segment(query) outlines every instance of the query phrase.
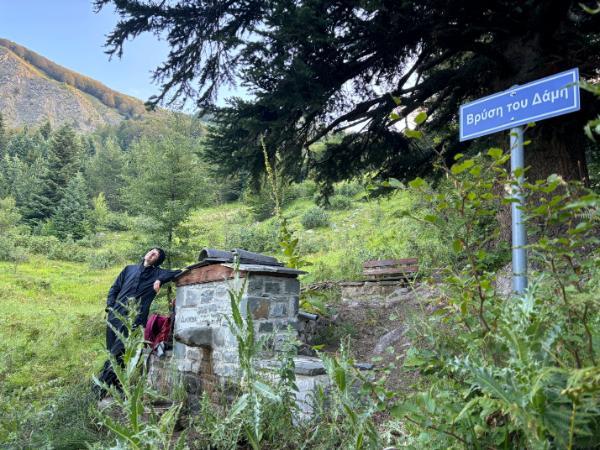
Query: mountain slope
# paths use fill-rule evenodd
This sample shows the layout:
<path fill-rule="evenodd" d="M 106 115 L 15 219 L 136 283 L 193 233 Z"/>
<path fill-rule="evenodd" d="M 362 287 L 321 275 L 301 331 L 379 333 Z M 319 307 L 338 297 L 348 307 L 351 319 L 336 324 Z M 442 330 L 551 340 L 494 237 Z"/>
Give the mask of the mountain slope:
<path fill-rule="evenodd" d="M 135 117 L 144 113 L 144 105 L 140 100 L 116 92 L 96 81 L 65 68 L 25 48 L 5 39 L 0 39 L 0 110 L 8 127 L 36 126 L 48 119 L 53 126 L 67 123 L 82 131 L 90 131 L 100 126 L 119 123 L 122 119 Z"/>

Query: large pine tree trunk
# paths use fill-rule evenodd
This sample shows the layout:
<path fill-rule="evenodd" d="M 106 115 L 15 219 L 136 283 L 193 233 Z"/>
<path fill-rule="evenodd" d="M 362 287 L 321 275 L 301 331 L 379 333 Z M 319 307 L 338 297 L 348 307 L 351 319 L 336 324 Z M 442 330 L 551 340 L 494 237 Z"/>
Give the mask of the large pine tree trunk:
<path fill-rule="evenodd" d="M 585 137 L 582 124 L 567 123 L 565 127 L 556 122 L 561 119 L 554 119 L 550 123 L 541 125 L 538 130 L 534 129 L 530 130 L 526 139 L 531 139 L 533 143 L 525 148 L 525 162 L 529 169 L 527 173 L 527 180 L 532 181 L 546 178 L 551 174 L 555 173 L 561 176 L 566 180 L 577 180 L 589 185 L 589 178 L 585 154 Z"/>
<path fill-rule="evenodd" d="M 585 154 L 585 136 L 583 132 L 583 126 L 580 121 L 561 118 L 555 118 L 526 131 L 525 141 L 531 140 L 531 144 L 525 147 L 525 165 L 528 169 L 526 173 L 526 178 L 528 182 L 545 179 L 552 174 L 557 174 L 569 181 L 581 181 L 586 185 L 590 184 Z M 501 231 L 500 239 L 511 243 L 511 208 L 509 204 L 501 208 L 497 217 L 500 225 Z M 531 204 L 536 204 L 539 200 L 536 196 L 530 196 L 527 201 Z M 505 136 L 504 148 L 508 148 L 509 137 Z"/>

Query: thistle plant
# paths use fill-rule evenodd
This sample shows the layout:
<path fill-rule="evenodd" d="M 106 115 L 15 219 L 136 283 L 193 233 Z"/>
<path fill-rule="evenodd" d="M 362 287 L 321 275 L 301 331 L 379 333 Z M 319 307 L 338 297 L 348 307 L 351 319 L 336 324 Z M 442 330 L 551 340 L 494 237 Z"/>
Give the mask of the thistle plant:
<path fill-rule="evenodd" d="M 261 352 L 265 344 L 264 339 L 257 339 L 252 315 L 247 302 L 245 311 L 241 310 L 245 290 L 247 283 L 247 278 L 241 279 L 239 273 L 239 261 L 236 261 L 233 286 L 229 291 L 231 311 L 231 317 L 225 317 L 229 327 L 237 342 L 238 358 L 240 369 L 240 376 L 239 381 L 241 394 L 230 409 L 229 415 L 239 415 L 242 422 L 242 427 L 245 437 L 252 448 L 259 449 L 264 436 L 265 420 L 265 408 L 270 403 L 279 403 L 281 398 L 270 385 L 262 380 L 256 367 L 256 358 Z"/>

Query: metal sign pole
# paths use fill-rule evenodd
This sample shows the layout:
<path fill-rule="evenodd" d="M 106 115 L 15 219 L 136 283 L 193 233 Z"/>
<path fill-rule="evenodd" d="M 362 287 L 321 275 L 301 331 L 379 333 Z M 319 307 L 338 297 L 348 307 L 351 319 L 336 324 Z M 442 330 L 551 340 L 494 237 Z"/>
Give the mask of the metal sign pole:
<path fill-rule="evenodd" d="M 517 178 L 517 186 L 514 187 L 513 196 L 517 201 L 511 203 L 512 213 L 512 257 L 513 279 L 513 291 L 518 294 L 522 294 L 527 287 L 527 251 L 525 247 L 527 241 L 526 230 L 524 221 L 522 208 L 524 201 L 522 186 L 524 179 L 523 171 L 524 167 L 524 150 L 523 139 L 524 131 L 523 126 L 510 129 L 511 169 L 513 175 L 517 169 L 521 169 L 521 172 Z"/>
<path fill-rule="evenodd" d="M 523 125 L 559 116 L 580 110 L 579 73 L 577 67 L 569 70 L 543 78 L 460 105 L 459 114 L 459 135 L 462 142 L 501 131 L 510 129 L 511 161 L 512 174 L 519 171 L 512 195 L 516 200 L 512 205 L 512 248 L 513 270 L 513 291 L 521 295 L 527 288 L 527 267 L 526 232 L 522 208 L 524 197 L 522 188 L 524 177 L 521 170 L 524 166 Z"/>

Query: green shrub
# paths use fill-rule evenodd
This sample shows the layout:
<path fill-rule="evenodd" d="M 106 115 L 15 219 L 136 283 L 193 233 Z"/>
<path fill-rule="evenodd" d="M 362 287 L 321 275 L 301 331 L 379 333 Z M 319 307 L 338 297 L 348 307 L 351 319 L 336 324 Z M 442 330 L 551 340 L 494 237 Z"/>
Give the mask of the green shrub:
<path fill-rule="evenodd" d="M 89 443 L 93 442 L 97 444 L 102 442 L 108 446 L 106 433 L 96 426 L 96 417 L 93 411 L 95 400 L 90 388 L 90 383 L 81 383 L 63 389 L 48 407 L 35 415 L 29 422 L 22 431 L 29 431 L 28 443 L 27 448 L 38 448 L 75 449 L 86 448 Z"/>
<path fill-rule="evenodd" d="M 313 254 L 319 252 L 327 251 L 330 247 L 331 243 L 330 240 L 323 236 L 312 234 L 305 233 L 299 241 L 298 244 L 298 250 L 299 254 L 304 255 Z"/>
<path fill-rule="evenodd" d="M 88 256 L 89 251 L 91 251 L 79 246 L 72 242 L 58 242 L 60 243 L 52 247 L 47 255 L 49 259 L 66 261 L 75 262 L 85 262 Z"/>
<path fill-rule="evenodd" d="M 55 246 L 60 245 L 60 240 L 55 236 L 50 236 L 30 235 L 23 239 L 23 243 L 28 249 L 31 253 L 43 255 L 48 255 L 52 250 Z"/>
<path fill-rule="evenodd" d="M 425 320 L 417 320 L 411 327 L 411 341 L 421 343 L 412 348 L 404 362 L 406 370 L 419 370 L 422 376 L 414 391 L 390 410 L 396 418 L 405 421 L 408 434 L 417 439 L 422 448 L 589 448 L 600 431 L 598 356 L 600 305 L 598 301 L 597 216 L 600 197 L 579 185 L 567 183 L 555 175 L 523 187 L 528 202 L 524 206 L 530 239 L 529 254 L 537 270 L 529 275 L 529 289 L 508 299 L 496 289 L 496 266 L 500 264 L 507 250 L 500 245 L 497 212 L 506 199 L 501 195 L 516 185 L 505 167 L 510 156 L 497 149 L 490 149 L 486 155 L 467 158 L 459 154 L 453 167 L 444 170 L 453 183 L 453 189 L 432 189 L 422 178 L 412 181 L 409 188 L 431 204 L 431 214 L 418 218 L 421 224 L 437 228 L 455 254 L 452 263 L 443 267 L 443 283 L 438 284 L 441 299 L 432 299 L 430 307 L 439 308 Z"/>
<path fill-rule="evenodd" d="M 105 226 L 107 230 L 114 231 L 126 231 L 132 229 L 132 219 L 125 213 L 109 212 L 105 220 Z"/>
<path fill-rule="evenodd" d="M 306 180 L 300 183 L 294 183 L 290 185 L 286 193 L 286 198 L 288 203 L 294 200 L 299 199 L 310 199 L 314 196 L 317 191 L 317 187 L 316 183 L 312 180 Z"/>
<path fill-rule="evenodd" d="M 275 204 L 271 194 L 267 187 L 263 187 L 260 191 L 256 192 L 247 191 L 244 195 L 244 203 L 248 205 L 255 221 L 264 221 L 274 216 L 275 212 Z"/>
<path fill-rule="evenodd" d="M 344 210 L 351 209 L 353 204 L 352 200 L 350 197 L 339 195 L 333 195 L 329 200 L 329 208 L 333 210 Z"/>
<path fill-rule="evenodd" d="M 113 249 L 108 249 L 106 250 L 98 251 L 88 254 L 86 259 L 88 264 L 91 269 L 106 269 L 112 267 L 116 265 L 123 265 L 126 261 L 124 255 L 117 251 Z"/>
<path fill-rule="evenodd" d="M 13 251 L 15 247 L 13 242 L 10 240 L 4 237 L 0 236 L 0 261 L 10 261 L 11 259 L 10 255 Z"/>
<path fill-rule="evenodd" d="M 26 231 L 19 223 L 22 217 L 17 210 L 15 200 L 11 197 L 6 198 L 0 198 L 0 261 L 11 261 L 17 265 L 27 259 L 27 255 L 25 249 L 20 246 L 18 241 Z"/>
<path fill-rule="evenodd" d="M 225 238 L 225 247 L 229 249 L 240 248 L 255 252 L 275 252 L 279 250 L 278 241 L 278 233 L 274 220 L 266 223 L 262 224 L 231 226 L 227 231 Z"/>
<path fill-rule="evenodd" d="M 364 191 L 364 187 L 358 182 L 354 181 L 346 181 L 338 184 L 334 187 L 334 193 L 341 196 L 348 197 L 353 197 L 360 193 Z"/>
<path fill-rule="evenodd" d="M 328 226 L 330 222 L 329 220 L 329 216 L 323 208 L 319 207 L 313 207 L 305 212 L 301 218 L 301 223 L 305 229 L 313 229 Z"/>
<path fill-rule="evenodd" d="M 105 234 L 101 232 L 98 233 L 90 234 L 77 241 L 77 245 L 81 246 L 81 247 L 97 249 L 103 245 L 105 241 Z"/>

